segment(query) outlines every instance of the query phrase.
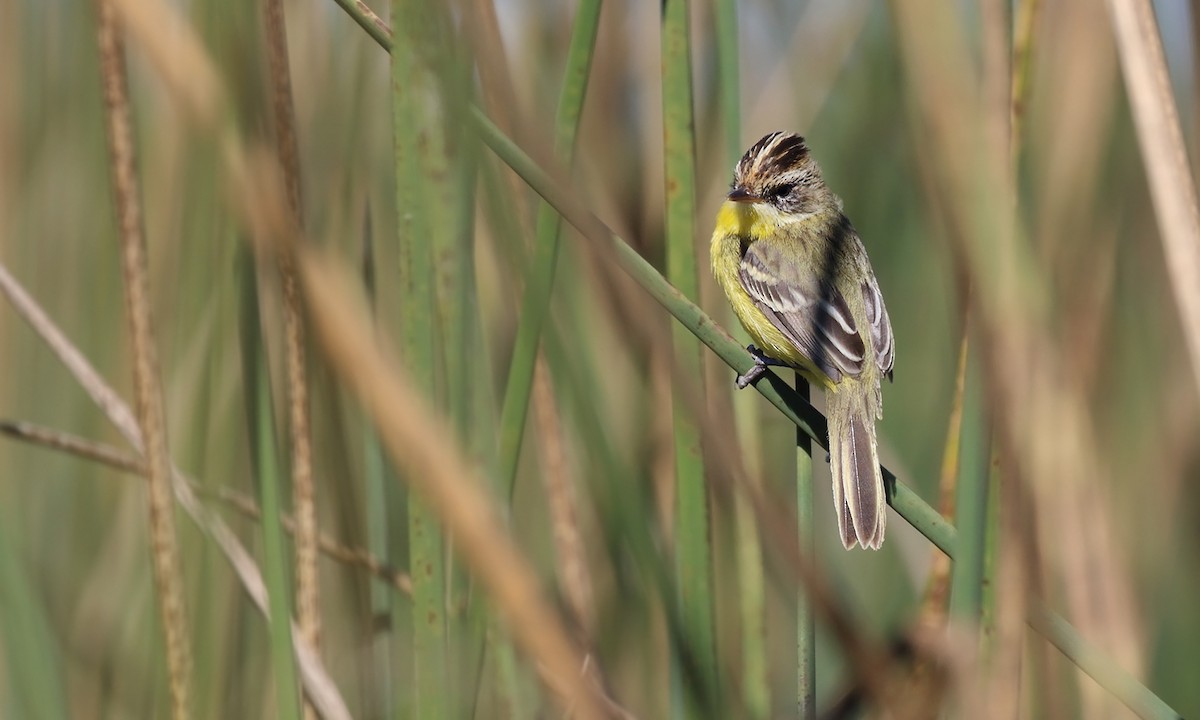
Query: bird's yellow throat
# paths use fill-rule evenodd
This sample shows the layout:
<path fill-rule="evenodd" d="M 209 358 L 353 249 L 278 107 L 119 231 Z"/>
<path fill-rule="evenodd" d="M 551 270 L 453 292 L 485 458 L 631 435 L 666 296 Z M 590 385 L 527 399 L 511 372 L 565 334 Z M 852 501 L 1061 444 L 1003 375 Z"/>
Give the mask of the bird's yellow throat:
<path fill-rule="evenodd" d="M 768 205 L 761 203 L 749 203 L 725 201 L 719 210 L 716 221 L 715 234 L 730 236 L 740 236 L 754 241 L 769 236 L 775 232 L 779 226 L 778 211 Z"/>

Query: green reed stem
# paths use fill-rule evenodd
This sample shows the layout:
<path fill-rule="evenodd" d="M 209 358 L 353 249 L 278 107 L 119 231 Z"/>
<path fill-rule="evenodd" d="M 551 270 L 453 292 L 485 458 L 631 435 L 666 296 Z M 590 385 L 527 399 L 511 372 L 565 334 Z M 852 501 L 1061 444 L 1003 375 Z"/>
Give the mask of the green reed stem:
<path fill-rule="evenodd" d="M 514 488 L 528 411 L 536 357 L 551 298 L 561 238 L 561 216 L 544 200 L 539 206 L 536 224 L 536 240 L 531 273 L 526 274 L 526 287 L 506 386 L 500 425 L 499 476 L 501 483 L 508 487 L 510 499 Z M 562 167 L 570 167 L 588 83 L 598 28 L 601 0 L 583 0 L 575 18 L 555 124 L 555 154 Z"/>
<path fill-rule="evenodd" d="M 753 513 L 746 498 L 740 494 L 735 498 L 738 583 L 741 624 L 742 658 L 742 692 L 749 717 L 764 718 L 771 715 L 765 619 L 766 605 L 761 546 Z M 714 0 L 719 103 L 725 136 L 727 171 L 738 161 L 742 152 L 741 123 L 740 68 L 737 9 L 735 0 Z M 743 457 L 749 475 L 757 482 L 762 482 L 759 405 L 753 394 L 738 392 L 732 388 L 735 421 Z M 739 342 L 749 343 L 749 338 L 741 327 L 733 330 Z"/>
<path fill-rule="evenodd" d="M 403 354 L 413 380 L 435 399 L 435 363 L 436 351 L 433 312 L 435 301 L 433 243 L 430 236 L 434 223 L 429 211 L 420 147 L 428 131 L 421 119 L 418 95 L 428 79 L 417 63 L 415 41 L 407 38 L 391 55 L 391 67 L 399 245 L 401 258 Z M 415 717 L 446 718 L 449 696 L 445 619 L 443 542 L 436 515 L 414 495 L 408 494 L 409 565 L 413 588 L 411 608 L 412 628 L 411 660 L 415 679 L 415 695 L 411 707 Z M 394 617 L 405 611 L 403 598 L 393 596 Z M 419 13 L 414 3 L 405 3 L 400 6 L 410 18 Z"/>
<path fill-rule="evenodd" d="M 984 542 L 980 615 L 981 643 L 985 649 L 983 654 L 987 655 L 992 647 L 996 629 L 996 616 L 998 595 L 996 583 L 1001 542 L 1000 513 L 1001 502 L 1000 487 L 1002 480 L 999 446 L 993 429 L 989 442 L 991 449 L 988 472 L 985 521 L 986 525 Z"/>
<path fill-rule="evenodd" d="M 714 629 L 714 605 L 707 488 L 698 425 L 683 394 L 696 391 L 696 380 L 703 378 L 702 353 L 698 340 L 681 325 L 672 325 L 672 345 L 675 355 L 673 397 L 676 493 L 675 538 L 676 567 L 681 614 L 692 641 L 700 682 L 709 689 L 718 689 Z M 665 0 L 663 7 L 662 34 L 663 112 L 664 131 L 666 264 L 669 281 L 685 295 L 694 298 L 699 296 L 695 235 L 695 148 L 688 12 L 689 0 Z M 677 701 L 672 709 L 677 718 L 683 710 Z"/>
<path fill-rule="evenodd" d="M 718 81 L 718 87 L 728 160 L 731 165 L 739 159 L 743 149 L 741 134 L 740 60 L 739 55 L 738 24 L 736 0 L 714 0 Z"/>
<path fill-rule="evenodd" d="M 796 607 L 797 629 L 797 693 L 798 717 L 804 720 L 814 720 L 816 716 L 816 665 L 815 620 L 812 607 L 802 587 L 797 593 Z M 803 430 L 796 428 L 796 480 L 797 522 L 800 546 L 804 551 L 811 554 L 815 552 L 812 443 L 810 438 Z M 810 393 L 809 384 L 797 371 L 795 375 L 795 391 L 798 398 L 808 401 Z"/>
<path fill-rule="evenodd" d="M 365 517 L 367 524 L 366 534 L 369 549 L 378 559 L 391 557 L 388 545 L 388 488 L 387 466 L 379 437 L 373 426 L 364 418 L 362 437 L 363 475 L 366 498 Z M 373 707 L 380 716 L 389 717 L 392 713 L 393 683 L 392 664 L 388 639 L 396 634 L 392 618 L 392 587 L 375 577 L 370 584 L 371 620 L 368 624 L 372 651 L 372 687 L 375 693 Z M 376 286 L 377 272 L 369 207 L 364 213 L 364 222 L 361 269 L 363 282 L 373 317 L 377 316 L 378 298 Z M 387 619 L 389 631 L 375 629 L 374 618 Z"/>
<path fill-rule="evenodd" d="M 987 424 L 985 420 L 982 393 L 982 381 L 978 358 L 973 358 L 969 361 L 963 409 L 959 456 L 959 472 L 955 505 L 958 534 L 958 552 L 952 569 L 950 611 L 954 617 L 974 625 L 979 624 L 982 601 L 987 525 L 988 480 L 990 463 Z"/>
<path fill-rule="evenodd" d="M 263 352 L 256 271 L 248 251 L 243 251 L 242 305 L 240 314 L 242 363 L 250 446 L 262 517 L 264 578 L 268 593 L 270 650 L 279 717 L 288 720 L 299 720 L 301 713 L 295 660 L 293 656 L 290 599 L 292 586 L 288 579 L 287 557 L 281 517 L 281 478 L 267 358 Z"/>

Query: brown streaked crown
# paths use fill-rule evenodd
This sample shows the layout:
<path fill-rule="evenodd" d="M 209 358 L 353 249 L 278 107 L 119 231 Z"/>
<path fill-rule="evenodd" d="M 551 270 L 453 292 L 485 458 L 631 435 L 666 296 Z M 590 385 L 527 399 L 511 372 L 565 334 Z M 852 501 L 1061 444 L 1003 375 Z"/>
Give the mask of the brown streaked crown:
<path fill-rule="evenodd" d="M 747 151 L 735 167 L 731 193 L 736 193 L 738 198 L 752 197 L 770 203 L 785 212 L 796 213 L 814 212 L 819 209 L 828 192 L 821 178 L 819 167 L 810 154 L 803 137 L 796 134 L 777 131 L 764 136 Z"/>

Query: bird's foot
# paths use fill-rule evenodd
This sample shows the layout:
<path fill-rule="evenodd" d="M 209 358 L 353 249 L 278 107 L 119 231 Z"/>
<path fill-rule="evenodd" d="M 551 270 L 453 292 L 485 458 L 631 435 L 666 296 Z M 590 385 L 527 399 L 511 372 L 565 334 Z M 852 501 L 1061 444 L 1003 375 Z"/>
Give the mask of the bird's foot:
<path fill-rule="evenodd" d="M 744 374 L 737 375 L 736 384 L 739 389 L 744 389 L 753 384 L 767 372 L 767 368 L 771 366 L 786 366 L 786 364 L 775 359 L 767 356 L 760 349 L 753 345 L 749 345 L 747 349 L 754 361 L 754 366 Z"/>

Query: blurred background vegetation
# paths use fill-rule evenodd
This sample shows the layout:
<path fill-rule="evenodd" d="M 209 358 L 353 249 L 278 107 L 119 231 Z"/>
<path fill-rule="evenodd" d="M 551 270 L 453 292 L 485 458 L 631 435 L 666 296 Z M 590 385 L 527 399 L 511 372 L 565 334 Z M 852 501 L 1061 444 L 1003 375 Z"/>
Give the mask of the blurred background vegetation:
<path fill-rule="evenodd" d="M 795 536 L 797 457 L 794 425 L 751 390 L 734 397 L 733 370 L 706 351 L 703 369 L 671 352 L 673 319 L 618 270 L 611 253 L 564 223 L 560 250 L 539 266 L 539 197 L 478 141 L 470 102 L 559 179 L 571 138 L 559 107 L 573 34 L 587 7 L 599 12 L 586 87 L 574 153 L 569 193 L 665 274 L 668 262 L 664 151 L 664 12 L 659 3 L 489 0 L 367 2 L 397 31 L 393 58 L 336 1 L 284 1 L 302 194 L 303 242 L 354 273 L 382 344 L 424 389 L 476 477 L 459 479 L 487 492 L 570 636 L 615 702 L 637 717 L 790 717 L 797 708 L 797 603 L 807 576 L 738 488 L 757 487 Z M 1129 712 L 1020 622 L 1006 635 L 1005 610 L 1045 602 L 1185 717 L 1200 714 L 1200 464 L 1200 408 L 1108 13 L 1091 0 L 950 3 L 927 22 L 930 36 L 966 39 L 942 60 L 988 91 L 993 47 L 1021 82 L 1013 138 L 1018 240 L 1036 272 L 1041 355 L 1009 359 L 990 341 L 972 342 L 965 419 L 985 442 L 963 444 L 960 466 L 990 472 L 993 496 L 983 523 L 960 529 L 984 539 L 983 608 L 944 633 L 947 579 L 936 548 L 893 512 L 883 550 L 845 552 L 838 543 L 823 450 L 814 448 L 814 546 L 801 548 L 858 644 L 907 650 L 868 672 L 856 667 L 843 632 L 817 613 L 816 707 L 850 715 L 859 690 L 898 717 L 971 716 L 1000 696 L 1022 717 L 1123 717 Z M 912 2 L 712 3 L 694 0 L 687 11 L 694 134 L 694 203 L 672 206 L 693 221 L 699 305 L 733 333 L 732 317 L 707 271 L 708 232 L 739 152 L 770 130 L 802 132 L 869 249 L 894 324 L 899 353 L 879 432 L 883 464 L 934 507 L 954 492 L 956 384 L 973 268 L 955 249 L 977 239 L 953 221 L 912 59 Z M 268 254 L 251 252 L 256 196 L 230 180 L 231 154 L 276 150 L 263 3 L 194 0 L 162 4 L 180 23 L 133 34 L 127 55 L 154 320 L 171 458 L 262 564 L 272 529 L 245 512 L 275 482 L 290 513 L 292 457 L 281 281 Z M 411 467 L 384 452 L 373 423 L 316 332 L 306 349 L 316 516 L 321 533 L 344 553 L 319 559 L 320 659 L 353 717 L 561 717 L 563 712 L 472 566 L 439 540 L 440 512 L 410 501 Z M 142 483 L 137 474 L 16 437 L 0 444 L 0 716 L 15 718 L 166 717 L 171 709 Z M 122 397 L 133 399 L 133 372 L 97 45 L 97 3 L 0 0 L 0 261 Z M 177 513 L 195 717 L 288 717 L 287 660 L 271 652 L 270 630 L 215 542 Z M 0 308 L 0 417 L 11 435 L 31 423 L 133 452 L 33 329 L 7 306 Z M 1026 414 L 991 377 L 1051 362 L 1086 427 L 1086 463 L 1069 451 L 1026 472 L 1020 458 L 1045 448 L 1007 427 L 1026 427 L 1053 446 L 1060 425 Z M 1200 149 L 1200 23 L 1190 2 L 1154 2 L 1189 148 Z M 676 504 L 677 443 L 689 416 L 701 430 L 709 513 L 698 538 L 711 559 L 696 586 L 674 567 L 691 517 Z M 194 42 L 216 74 L 216 121 L 180 97 L 206 92 L 202 75 L 169 76 L 147 37 L 182 52 Z M 521 323 L 546 310 L 535 379 L 513 384 Z M 548 267 L 556 268 L 549 303 L 523 301 Z M 435 565 L 442 582 L 407 577 L 417 558 Z M 697 587 L 706 588 L 711 622 L 689 611 Z M 266 370 L 271 402 L 258 404 L 251 376 Z M 294 567 L 268 587 L 289 603 Z M 435 631 L 414 620 L 413 604 L 433 609 Z M 256 427 L 274 428 L 278 449 L 256 442 Z M 121 0 L 130 18 L 161 2 Z M 1024 488 L 1012 505 L 1001 499 L 1004 481 Z M 261 453 L 274 454 L 284 469 L 264 472 Z M 510 404 L 530 395 L 527 425 Z"/>

